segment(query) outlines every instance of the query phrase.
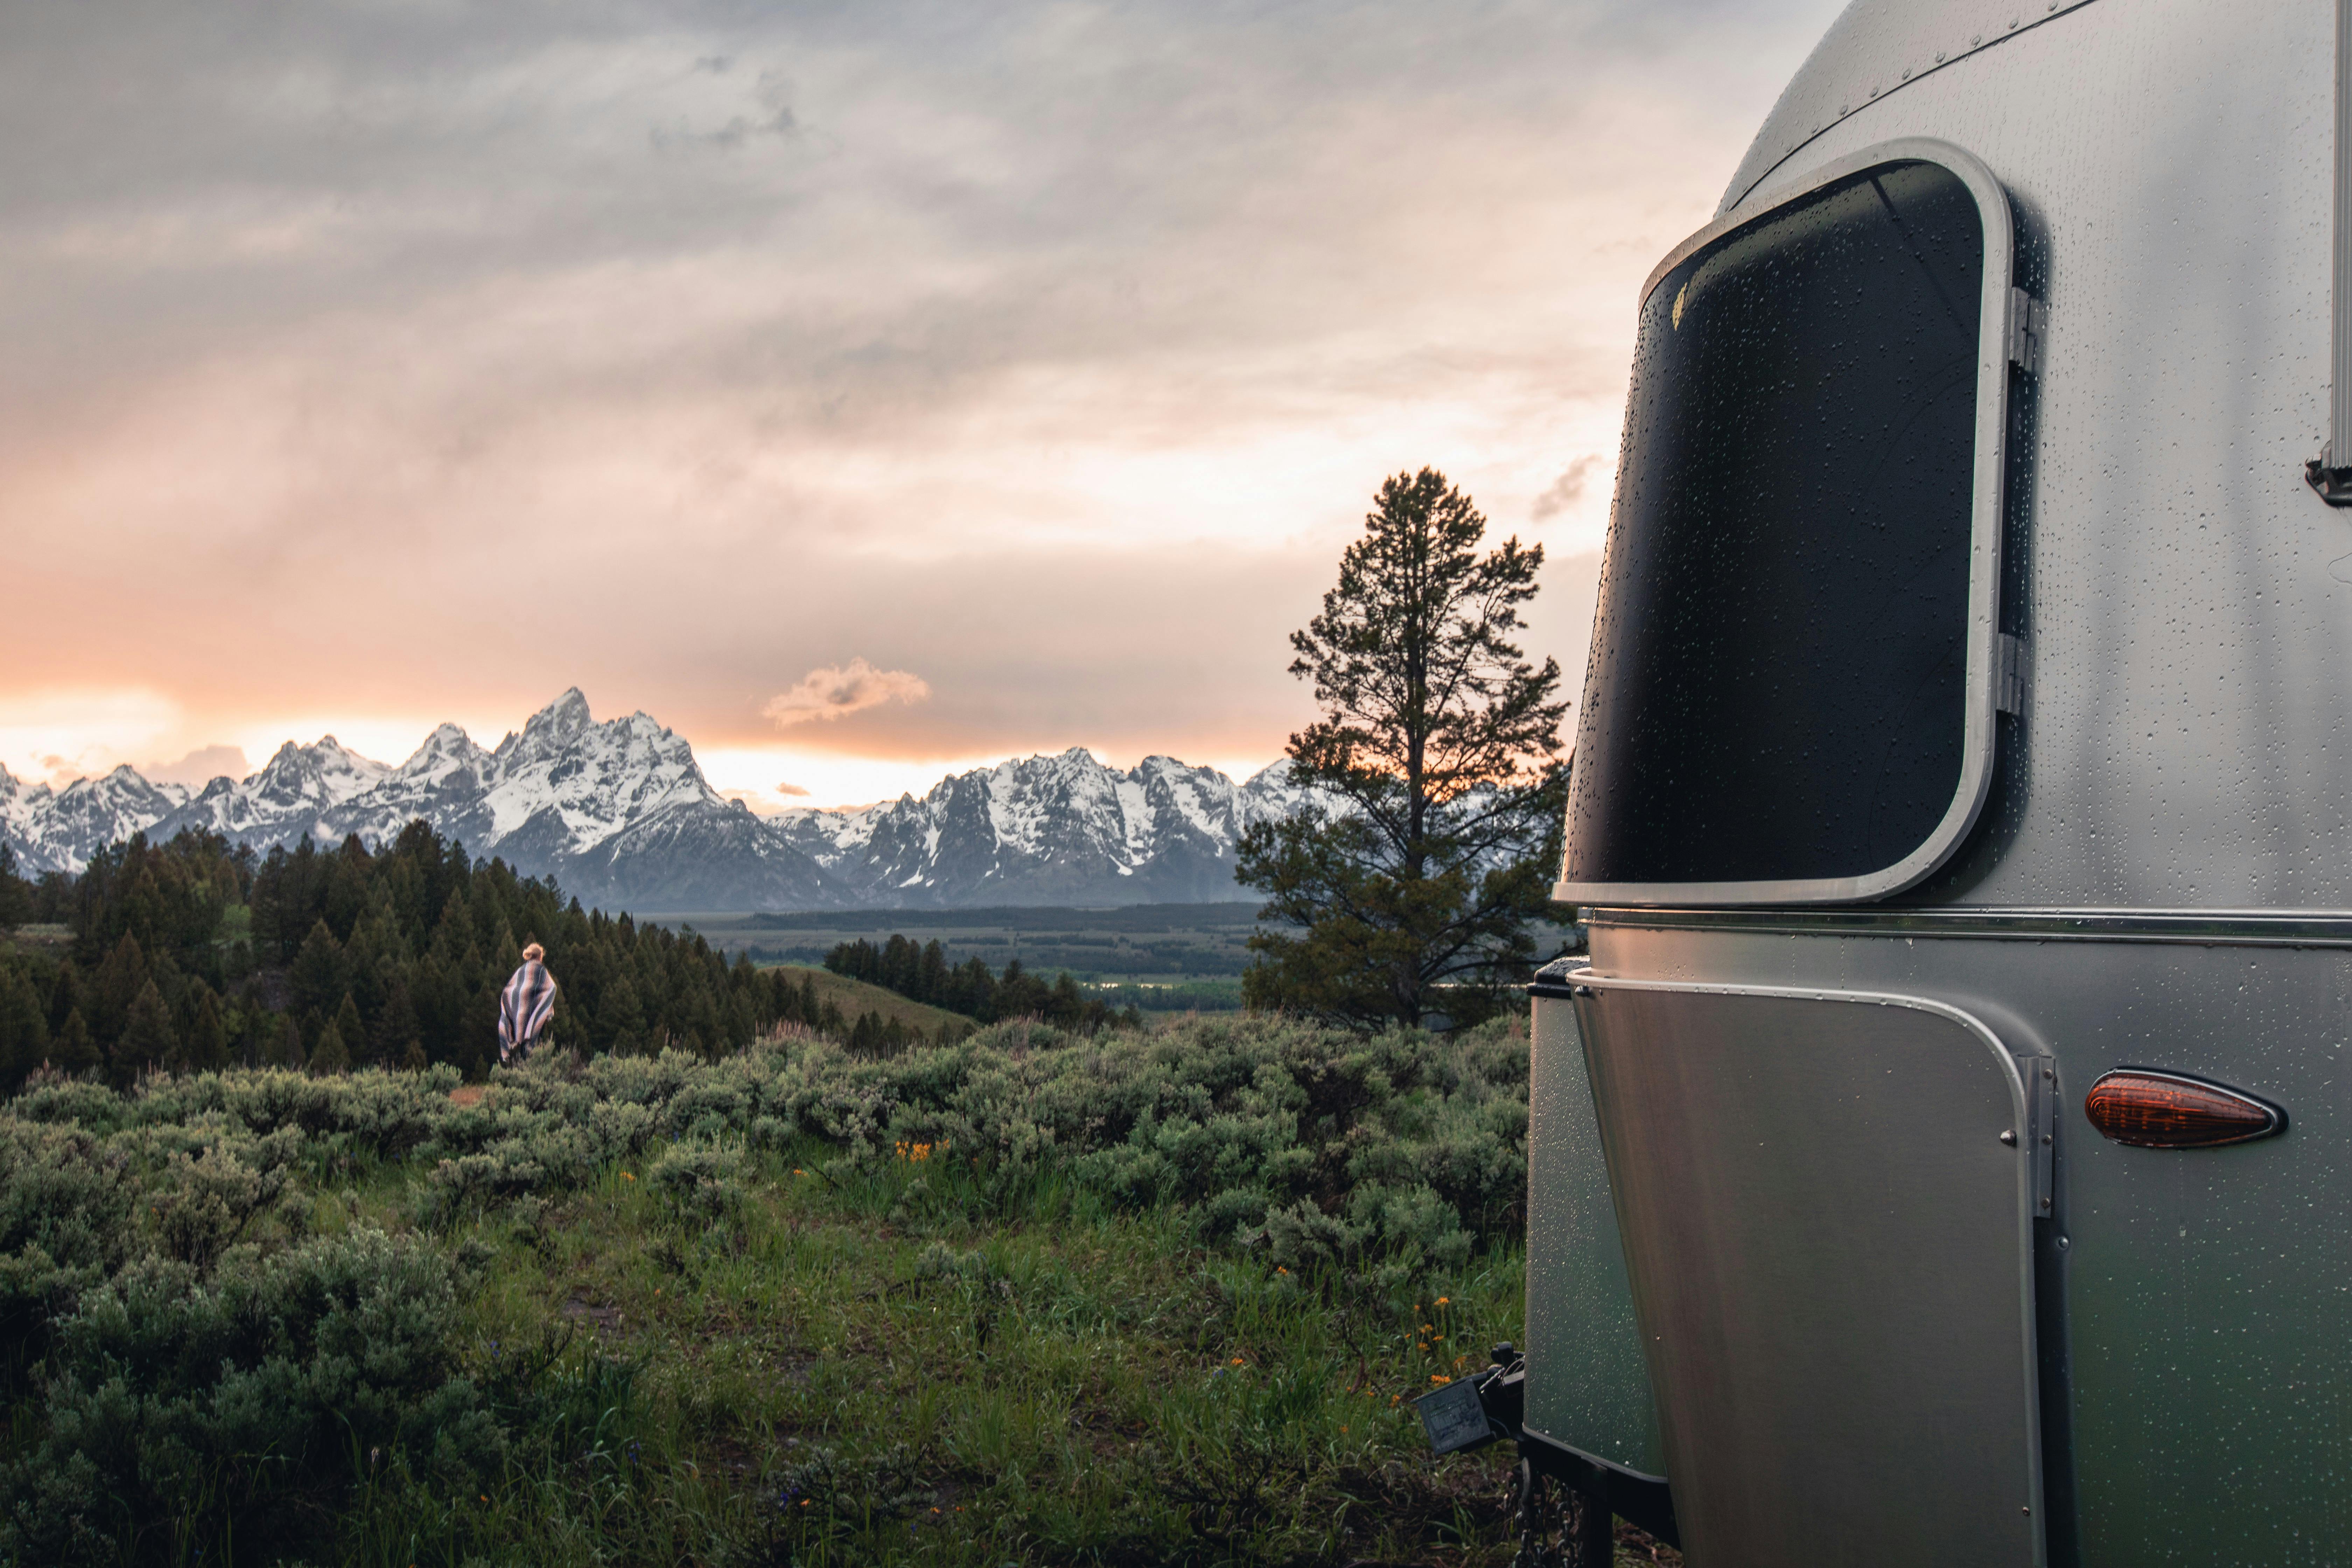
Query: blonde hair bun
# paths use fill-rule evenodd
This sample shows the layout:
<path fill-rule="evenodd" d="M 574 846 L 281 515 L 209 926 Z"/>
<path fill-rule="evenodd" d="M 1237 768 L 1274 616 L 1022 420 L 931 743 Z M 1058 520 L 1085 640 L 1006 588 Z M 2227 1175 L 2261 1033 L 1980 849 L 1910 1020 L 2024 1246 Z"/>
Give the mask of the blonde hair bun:
<path fill-rule="evenodd" d="M 541 962 L 544 957 L 544 951 L 541 944 L 533 942 L 527 945 L 522 951 L 521 957 L 525 962 Z"/>

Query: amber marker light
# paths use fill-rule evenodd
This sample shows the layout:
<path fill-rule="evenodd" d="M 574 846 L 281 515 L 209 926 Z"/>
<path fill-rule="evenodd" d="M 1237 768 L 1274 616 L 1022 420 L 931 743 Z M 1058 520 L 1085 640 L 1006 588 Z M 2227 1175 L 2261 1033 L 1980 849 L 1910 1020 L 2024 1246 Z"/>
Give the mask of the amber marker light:
<path fill-rule="evenodd" d="M 2168 1149 L 2212 1148 L 2256 1140 L 2284 1131 L 2286 1117 L 2281 1109 L 2232 1089 L 2177 1074 L 2141 1068 L 2118 1068 L 2098 1079 L 2086 1095 L 2084 1110 L 2093 1126 L 2107 1139 L 2134 1147 Z"/>

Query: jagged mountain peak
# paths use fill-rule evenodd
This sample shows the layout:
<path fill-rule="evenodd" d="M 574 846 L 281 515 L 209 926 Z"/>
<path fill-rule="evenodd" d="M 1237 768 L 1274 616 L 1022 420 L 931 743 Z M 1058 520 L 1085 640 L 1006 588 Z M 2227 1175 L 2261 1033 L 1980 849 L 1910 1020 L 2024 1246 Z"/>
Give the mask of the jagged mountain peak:
<path fill-rule="evenodd" d="M 330 733 L 307 747 L 286 742 L 255 778 L 253 795 L 289 810 L 300 804 L 320 811 L 349 799 L 382 781 L 394 771 L 387 765 L 348 750 Z"/>
<path fill-rule="evenodd" d="M 59 798 L 93 799 L 121 801 L 158 798 L 179 804 L 188 797 L 184 785 L 152 784 L 126 763 L 119 765 L 104 775 L 81 777 L 71 782 L 59 795 Z"/>
<path fill-rule="evenodd" d="M 572 687 L 526 721 L 521 731 L 509 733 L 494 751 L 500 763 L 511 764 L 527 758 L 542 758 L 560 752 L 595 726 L 588 701 L 577 687 Z"/>
<path fill-rule="evenodd" d="M 410 756 L 394 771 L 394 776 L 404 781 L 437 784 L 459 773 L 470 773 L 478 778 L 486 776 L 493 760 L 493 754 L 480 747 L 461 726 L 446 721 L 435 729 Z"/>
<path fill-rule="evenodd" d="M 944 777 L 929 792 L 854 810 L 795 809 L 771 820 L 837 879 L 863 890 L 862 901 L 873 905 L 1213 900 L 1239 896 L 1232 877 L 1234 846 L 1244 827 L 1294 803 L 1284 773 L 1263 773 L 1244 786 L 1217 770 L 1157 753 L 1125 770 L 1108 765 L 1083 746 L 1017 758 Z"/>
<path fill-rule="evenodd" d="M 191 826 L 264 847 L 302 839 L 387 841 L 420 816 L 481 856 L 497 855 L 528 874 L 551 873 L 583 899 L 643 910 L 1223 900 L 1234 897 L 1233 845 L 1250 822 L 1288 811 L 1306 799 L 1279 763 L 1238 784 L 1222 772 L 1155 752 L 1127 770 L 1108 765 L 1085 746 L 1010 759 L 944 777 L 926 792 L 854 810 L 797 809 L 766 819 L 714 791 L 686 740 L 642 711 L 599 722 L 573 687 L 487 752 L 456 723 L 437 726 L 397 768 L 360 757 L 329 735 L 307 746 L 288 742 L 247 780 L 215 779 L 192 799 L 184 789 L 159 790 L 129 768 L 76 784 L 51 801 L 46 785 L 28 791 L 0 772 L 0 831 L 30 869 L 76 868 L 99 847 L 143 828 L 162 837 Z"/>

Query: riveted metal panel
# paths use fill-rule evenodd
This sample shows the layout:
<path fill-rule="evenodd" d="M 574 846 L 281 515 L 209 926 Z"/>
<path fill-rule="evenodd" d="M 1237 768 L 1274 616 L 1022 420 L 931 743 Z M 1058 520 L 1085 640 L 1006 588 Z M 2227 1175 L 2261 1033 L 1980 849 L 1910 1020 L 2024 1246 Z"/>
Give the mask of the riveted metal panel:
<path fill-rule="evenodd" d="M 1783 164 L 1793 161 L 1814 139 L 1916 83 L 2074 13 L 2092 0 L 1952 0 L 1927 6 L 1911 0 L 1857 0 L 1836 20 L 1777 102 L 1731 182 L 1718 212 L 1727 212 Z"/>
<path fill-rule="evenodd" d="M 2313 1568 L 2346 1560 L 2352 1539 L 2352 1292 L 2340 1279 L 2352 1247 L 2352 935 L 2345 923 L 2157 911 L 1915 911 L 1869 923 L 1847 910 L 1829 928 L 1804 912 L 1717 911 L 1705 926 L 1691 912 L 1592 911 L 1592 963 L 1611 974 L 1685 978 L 1723 984 L 1896 992 L 1944 1002 L 1993 1023 L 2004 1041 L 2032 1041 L 2057 1063 L 2058 1107 L 2052 1223 L 2037 1226 L 2037 1346 L 2043 1372 L 2044 1479 L 2056 1562 L 2106 1568 L 2244 1563 Z M 2083 1095 L 2105 1071 L 2124 1065 L 2155 1065 L 2233 1085 L 2286 1109 L 2284 1136 L 2206 1152 L 2134 1149 L 2104 1140 L 2084 1116 Z M 1676 1477 L 1677 1510 L 1691 1505 L 1693 1489 Z"/>
<path fill-rule="evenodd" d="M 1772 1568 L 1879 1562 L 1969 1568 L 2041 1563 L 2043 1551 L 2033 1279 L 2034 1177 L 2027 1094 L 2010 1048 L 1964 1012 L 1915 997 L 1620 981 L 1580 971 L 1578 1009 L 1683 1540 L 1693 1563 Z"/>

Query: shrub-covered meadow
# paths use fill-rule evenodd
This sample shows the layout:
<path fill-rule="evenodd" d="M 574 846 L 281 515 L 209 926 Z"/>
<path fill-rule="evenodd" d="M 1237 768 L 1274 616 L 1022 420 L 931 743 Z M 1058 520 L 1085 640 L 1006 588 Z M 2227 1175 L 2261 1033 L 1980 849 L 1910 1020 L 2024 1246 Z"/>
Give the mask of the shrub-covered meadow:
<path fill-rule="evenodd" d="M 859 1055 L 789 1023 L 731 1056 L 548 1053 L 476 1087 L 453 1064 L 320 1077 L 265 1068 L 145 1075 L 121 1089 L 41 1071 L 0 1112 L 0 1563 L 1496 1563 L 1509 1559 L 1503 1454 L 1428 1460 L 1407 1398 L 1484 1363 L 1490 1342 L 1518 1338 L 1527 1101 L 1525 1031 L 1507 1019 L 1445 1039 L 1407 1032 L 1369 1037 L 1242 1016 L 1077 1036 L 1017 1021 L 887 1057 Z"/>

